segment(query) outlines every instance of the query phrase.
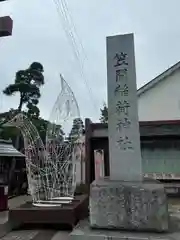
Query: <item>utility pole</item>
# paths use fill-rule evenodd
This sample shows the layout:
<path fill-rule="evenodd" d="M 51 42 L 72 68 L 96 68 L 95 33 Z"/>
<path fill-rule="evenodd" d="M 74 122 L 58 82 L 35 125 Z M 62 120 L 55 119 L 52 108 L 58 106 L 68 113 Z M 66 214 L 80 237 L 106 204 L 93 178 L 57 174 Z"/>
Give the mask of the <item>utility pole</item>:
<path fill-rule="evenodd" d="M 4 37 L 11 36 L 12 34 L 13 25 L 13 21 L 10 16 L 2 16 L 4 17 L 0 17 L 0 37 Z M 0 3 L 5 1 L 7 0 L 0 0 Z"/>

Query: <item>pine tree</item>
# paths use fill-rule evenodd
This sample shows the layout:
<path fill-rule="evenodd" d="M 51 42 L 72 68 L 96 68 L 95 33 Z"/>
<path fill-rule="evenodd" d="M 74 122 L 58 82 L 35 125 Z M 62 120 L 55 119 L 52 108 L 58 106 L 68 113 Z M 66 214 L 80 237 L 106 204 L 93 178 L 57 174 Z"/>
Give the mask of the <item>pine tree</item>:
<path fill-rule="evenodd" d="M 38 117 L 40 112 L 38 107 L 36 106 L 39 102 L 39 98 L 41 97 L 40 91 L 40 87 L 45 84 L 44 83 L 44 79 L 43 72 L 44 70 L 42 64 L 37 62 L 33 62 L 27 69 L 17 71 L 15 76 L 14 83 L 8 85 L 3 91 L 4 94 L 8 96 L 12 96 L 17 93 L 21 94 L 20 95 L 19 104 L 17 109 L 19 113 L 20 112 L 25 104 L 28 110 L 28 115 L 32 115 Z"/>

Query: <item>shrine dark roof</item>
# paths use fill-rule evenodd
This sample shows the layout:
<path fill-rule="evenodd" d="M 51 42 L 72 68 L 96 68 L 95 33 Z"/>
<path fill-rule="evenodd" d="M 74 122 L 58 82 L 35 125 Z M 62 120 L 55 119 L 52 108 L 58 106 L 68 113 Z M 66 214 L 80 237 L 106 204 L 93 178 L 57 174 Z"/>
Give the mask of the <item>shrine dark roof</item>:
<path fill-rule="evenodd" d="M 138 96 L 140 96 L 147 91 L 152 88 L 157 84 L 162 81 L 166 78 L 172 74 L 176 71 L 180 69 L 180 61 L 176 63 L 176 64 L 169 68 L 165 71 L 156 77 L 146 84 L 142 86 L 142 87 L 138 89 Z"/>
<path fill-rule="evenodd" d="M 23 154 L 14 148 L 11 141 L 4 140 L 0 139 L 0 156 L 9 157 L 24 157 L 24 154 Z"/>
<path fill-rule="evenodd" d="M 165 120 L 163 121 L 149 121 L 139 122 L 140 129 L 140 133 L 141 137 L 156 136 L 180 136 L 180 120 L 168 120 L 170 121 Z M 100 123 L 91 123 L 92 129 L 93 131 L 97 129 L 106 129 L 108 128 L 108 124 Z"/>

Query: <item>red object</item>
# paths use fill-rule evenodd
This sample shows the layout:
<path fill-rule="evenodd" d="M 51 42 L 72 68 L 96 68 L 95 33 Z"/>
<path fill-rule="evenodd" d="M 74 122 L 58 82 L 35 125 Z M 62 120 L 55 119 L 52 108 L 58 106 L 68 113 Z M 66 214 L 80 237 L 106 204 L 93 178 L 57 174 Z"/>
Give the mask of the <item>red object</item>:
<path fill-rule="evenodd" d="M 8 186 L 6 185 L 0 185 L 0 212 L 3 211 L 9 210 L 8 209 Z"/>
<path fill-rule="evenodd" d="M 98 179 L 100 178 L 100 169 L 102 161 L 101 159 L 96 159 L 95 162 L 96 166 L 95 171 L 96 169 L 95 174 L 96 172 L 95 176 L 97 180 Z"/>
<path fill-rule="evenodd" d="M 13 24 L 13 20 L 8 16 L 3 16 L 5 17 L 0 17 L 0 37 L 2 37 L 11 36 L 12 34 Z"/>

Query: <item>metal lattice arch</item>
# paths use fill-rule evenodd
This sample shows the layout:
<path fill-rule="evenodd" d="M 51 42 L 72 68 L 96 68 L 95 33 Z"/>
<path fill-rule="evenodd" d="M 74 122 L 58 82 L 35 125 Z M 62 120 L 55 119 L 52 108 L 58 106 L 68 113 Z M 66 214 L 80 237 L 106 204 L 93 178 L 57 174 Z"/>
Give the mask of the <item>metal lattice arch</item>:
<path fill-rule="evenodd" d="M 25 157 L 26 161 L 27 174 L 29 189 L 33 201 L 33 205 L 40 206 L 58 206 L 64 203 L 70 203 L 73 199 L 76 186 L 76 160 L 79 149 L 79 144 L 78 140 L 81 136 L 82 132 L 79 128 L 79 133 L 73 141 L 69 140 L 70 129 L 72 128 L 73 120 L 80 117 L 79 108 L 73 92 L 61 75 L 62 89 L 54 105 L 47 130 L 46 141 L 46 147 L 43 143 L 36 128 L 28 118 L 24 114 L 20 113 L 11 120 L 3 125 L 8 126 L 14 126 L 20 129 L 24 140 Z"/>

